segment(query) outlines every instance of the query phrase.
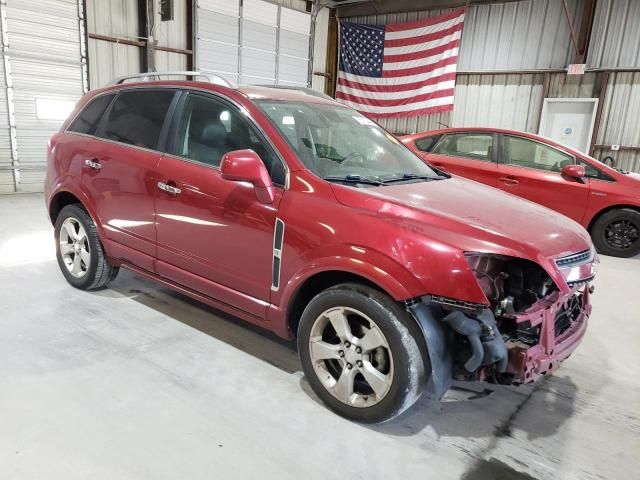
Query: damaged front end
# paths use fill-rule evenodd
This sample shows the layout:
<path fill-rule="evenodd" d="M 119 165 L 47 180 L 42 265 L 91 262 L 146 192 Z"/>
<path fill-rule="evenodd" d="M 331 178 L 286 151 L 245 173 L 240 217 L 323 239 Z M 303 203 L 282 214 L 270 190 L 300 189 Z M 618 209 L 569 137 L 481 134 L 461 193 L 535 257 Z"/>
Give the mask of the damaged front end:
<path fill-rule="evenodd" d="M 541 375 L 552 371 L 574 351 L 584 334 L 591 309 L 588 297 L 594 288 L 590 286 L 596 256 L 592 249 L 555 260 L 556 283 L 538 263 L 524 259 L 500 255 L 468 253 L 466 259 L 488 301 L 487 306 L 440 296 L 429 295 L 407 303 L 407 307 L 422 328 L 427 344 L 432 373 L 427 389 L 433 397 L 440 399 L 451 385 L 452 380 L 478 380 L 504 384 L 519 384 L 533 382 Z"/>

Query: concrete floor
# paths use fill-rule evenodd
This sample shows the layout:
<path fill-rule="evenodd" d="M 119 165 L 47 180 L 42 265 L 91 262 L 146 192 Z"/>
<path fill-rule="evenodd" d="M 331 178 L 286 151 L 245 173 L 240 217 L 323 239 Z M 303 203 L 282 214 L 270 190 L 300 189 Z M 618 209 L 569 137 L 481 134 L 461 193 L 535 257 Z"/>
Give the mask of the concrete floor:
<path fill-rule="evenodd" d="M 0 478 L 5 479 L 234 479 L 238 478 L 319 479 L 347 478 L 496 479 L 615 479 L 640 478 L 640 353 L 640 258 L 626 260 L 602 257 L 596 284 L 593 316 L 585 342 L 554 376 L 528 387 L 471 386 L 479 391 L 492 390 L 488 396 L 460 401 L 464 392 L 454 391 L 445 403 L 434 404 L 423 398 L 406 414 L 383 426 L 366 427 L 346 421 L 322 408 L 303 377 L 293 346 L 123 270 L 108 290 L 90 293 L 73 289 L 64 280 L 55 261 L 52 234 L 40 195 L 0 196 Z"/>

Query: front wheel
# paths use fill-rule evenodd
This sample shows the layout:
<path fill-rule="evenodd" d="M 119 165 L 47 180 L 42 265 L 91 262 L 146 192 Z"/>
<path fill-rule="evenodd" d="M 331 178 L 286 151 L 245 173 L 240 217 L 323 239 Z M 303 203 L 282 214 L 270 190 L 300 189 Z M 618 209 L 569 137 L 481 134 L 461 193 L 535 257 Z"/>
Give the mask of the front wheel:
<path fill-rule="evenodd" d="M 313 390 L 329 408 L 343 417 L 363 423 L 380 423 L 394 418 L 412 405 L 420 397 L 427 379 L 426 348 L 418 326 L 404 309 L 382 292 L 359 284 L 343 284 L 323 291 L 310 301 L 302 316 L 298 332 L 298 348 L 304 372 Z"/>
<path fill-rule="evenodd" d="M 87 290 L 102 288 L 115 278 L 118 272 L 118 267 L 112 266 L 106 257 L 98 235 L 96 226 L 92 219 L 82 207 L 74 204 L 65 206 L 60 212 L 56 220 L 55 227 L 56 253 L 59 266 L 67 281 L 76 288 Z"/>
<path fill-rule="evenodd" d="M 595 246 L 600 253 L 607 255 L 626 258 L 634 256 L 640 253 L 640 212 L 632 209 L 622 208 L 607 212 L 597 219 L 592 228 L 592 235 Z"/>

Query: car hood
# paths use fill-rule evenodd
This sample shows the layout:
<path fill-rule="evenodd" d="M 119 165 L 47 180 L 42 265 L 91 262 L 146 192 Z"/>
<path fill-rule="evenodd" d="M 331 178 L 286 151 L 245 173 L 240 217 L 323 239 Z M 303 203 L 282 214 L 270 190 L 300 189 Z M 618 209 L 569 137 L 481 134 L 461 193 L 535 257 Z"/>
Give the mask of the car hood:
<path fill-rule="evenodd" d="M 542 206 L 469 180 L 453 177 L 442 180 L 399 184 L 368 188 L 356 188 L 333 184 L 332 187 L 338 201 L 351 207 L 364 209 L 389 218 L 413 231 L 417 229 L 430 240 L 466 251 L 486 252 L 523 257 L 536 261 L 564 256 L 591 248 L 591 242 L 588 232 L 580 225 L 567 217 Z"/>

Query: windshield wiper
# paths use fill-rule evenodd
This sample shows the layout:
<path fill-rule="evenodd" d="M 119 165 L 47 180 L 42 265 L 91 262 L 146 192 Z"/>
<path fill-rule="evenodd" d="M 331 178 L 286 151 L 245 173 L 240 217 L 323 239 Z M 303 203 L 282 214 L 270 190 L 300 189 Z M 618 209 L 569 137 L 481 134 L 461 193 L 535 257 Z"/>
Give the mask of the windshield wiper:
<path fill-rule="evenodd" d="M 385 184 L 381 180 L 374 178 L 362 177 L 359 175 L 350 174 L 343 177 L 337 176 L 326 176 L 322 179 L 329 181 L 349 183 L 356 184 L 361 184 L 374 185 L 379 186 Z"/>
<path fill-rule="evenodd" d="M 384 178 L 380 180 L 385 184 L 389 183 L 405 181 L 412 180 L 423 180 L 427 181 L 436 180 L 440 180 L 444 178 L 439 176 L 436 177 L 428 175 L 420 174 L 409 173 L 405 173 L 398 177 Z"/>

